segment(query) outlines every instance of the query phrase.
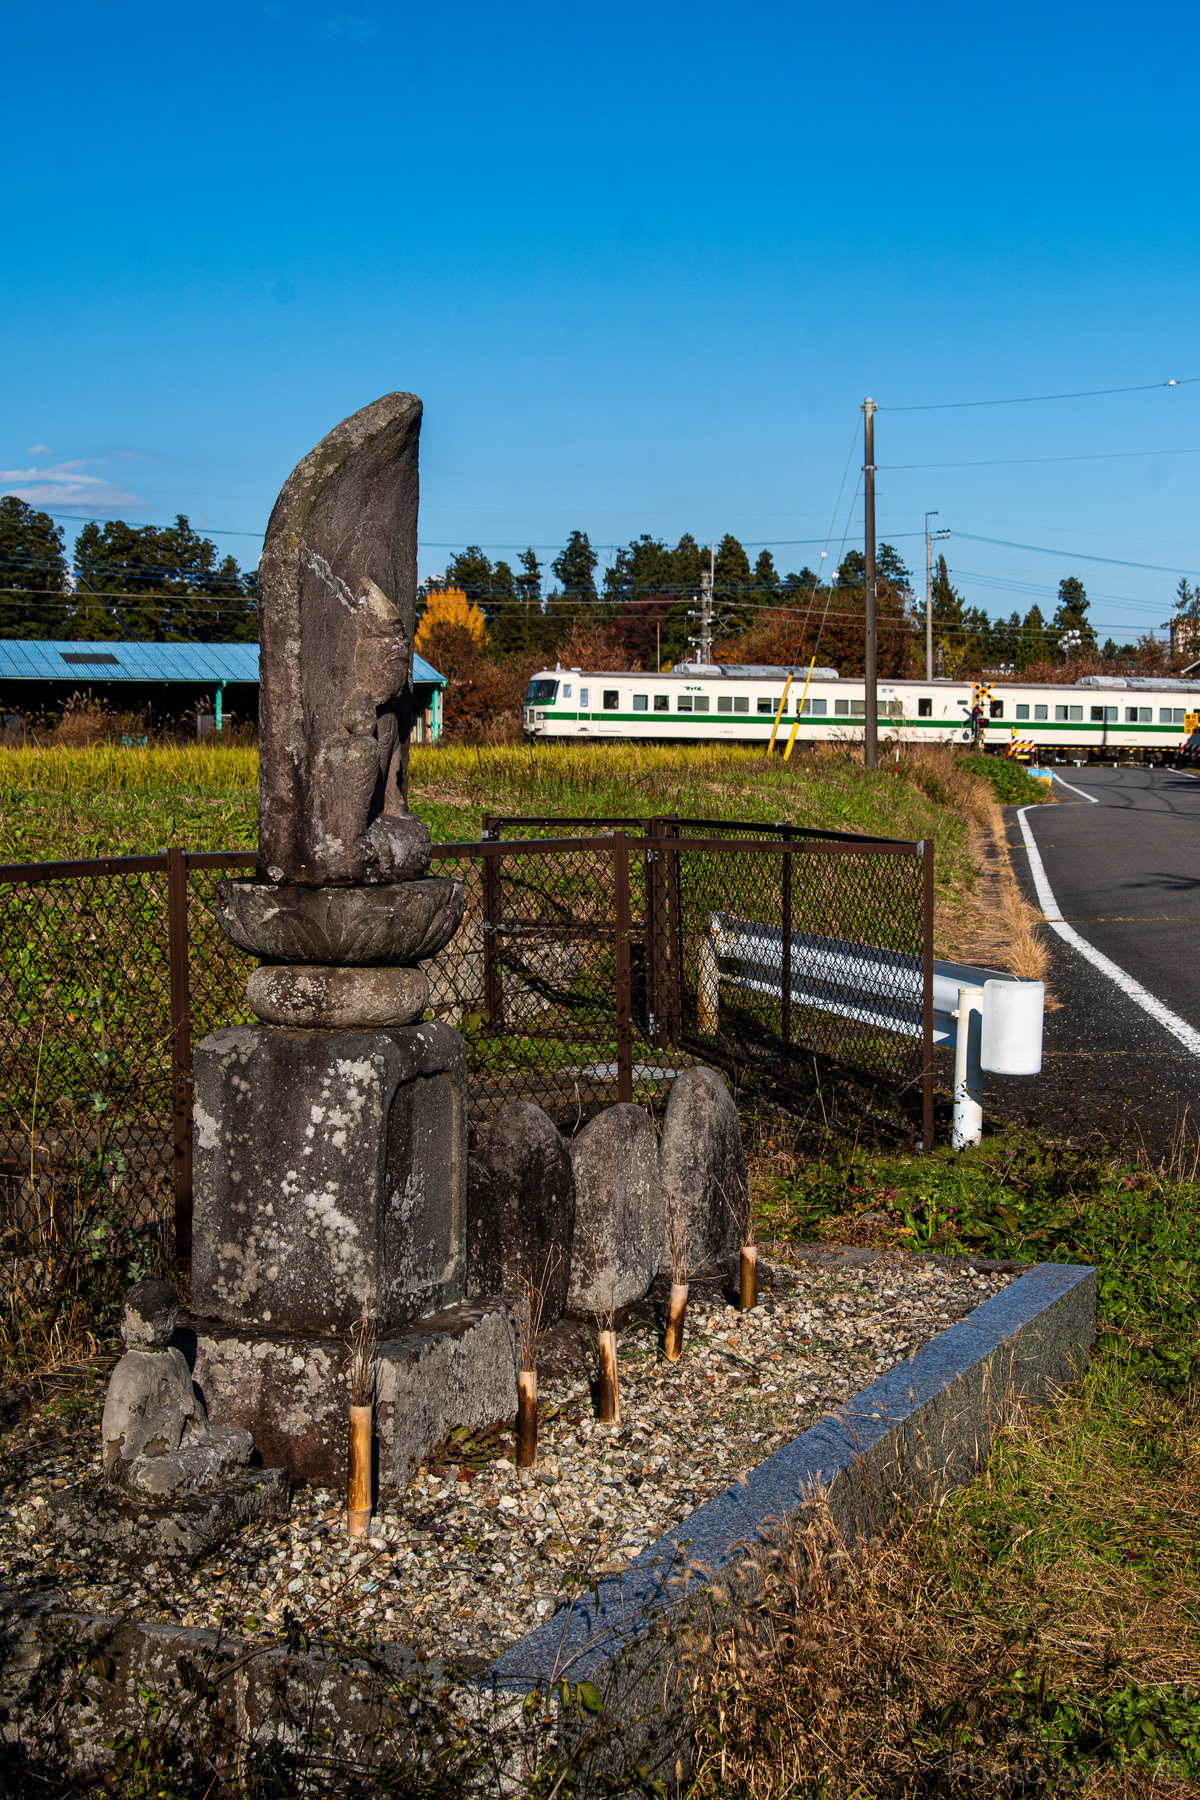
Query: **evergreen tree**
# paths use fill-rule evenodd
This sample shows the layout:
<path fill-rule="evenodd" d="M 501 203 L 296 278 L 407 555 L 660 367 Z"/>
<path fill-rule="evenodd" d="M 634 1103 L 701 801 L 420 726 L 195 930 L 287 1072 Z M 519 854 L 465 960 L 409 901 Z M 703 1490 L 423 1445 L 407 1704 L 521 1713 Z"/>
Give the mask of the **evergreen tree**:
<path fill-rule="evenodd" d="M 1035 603 L 1026 615 L 1023 622 L 1017 650 L 1017 667 L 1022 671 L 1031 664 L 1046 661 L 1049 642 L 1045 621 L 1040 609 Z"/>
<path fill-rule="evenodd" d="M 494 572 L 492 563 L 479 546 L 468 545 L 464 550 L 449 559 L 445 575 L 445 586 L 462 592 L 473 602 L 485 608 L 493 593 Z"/>
<path fill-rule="evenodd" d="M 1052 629 L 1060 639 L 1059 646 L 1067 656 L 1096 649 L 1096 635 L 1086 616 L 1090 605 L 1083 582 L 1075 576 L 1066 576 L 1059 583 L 1059 603 L 1052 622 Z"/>
<path fill-rule="evenodd" d="M 219 559 L 216 544 L 195 532 L 183 514 L 169 527 L 133 527 L 120 520 L 86 524 L 76 540 L 75 561 L 78 581 L 73 636 L 110 639 L 125 638 L 146 641 L 254 642 L 257 637 L 257 618 L 251 595 L 232 555 Z"/>
<path fill-rule="evenodd" d="M 553 572 L 561 584 L 564 597 L 577 601 L 593 601 L 598 597 L 593 574 L 599 558 L 592 548 L 587 533 L 574 529 L 570 534 L 567 544 L 551 564 Z"/>
<path fill-rule="evenodd" d="M 61 639 L 74 635 L 63 534 L 48 514 L 11 495 L 0 498 L 0 636 L 24 639 Z"/>

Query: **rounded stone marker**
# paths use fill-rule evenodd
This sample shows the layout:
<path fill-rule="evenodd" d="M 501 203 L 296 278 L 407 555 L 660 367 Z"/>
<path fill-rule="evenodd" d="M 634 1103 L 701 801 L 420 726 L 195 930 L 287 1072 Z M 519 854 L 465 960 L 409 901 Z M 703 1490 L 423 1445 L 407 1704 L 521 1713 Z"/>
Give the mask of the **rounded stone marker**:
<path fill-rule="evenodd" d="M 266 965 L 251 973 L 245 991 L 250 1009 L 265 1023 L 279 1026 L 337 1030 L 411 1024 L 420 1019 L 428 1003 L 428 983 L 425 974 L 417 968 L 363 968 L 311 965 Z"/>
<path fill-rule="evenodd" d="M 169 1283 L 158 1280 L 148 1280 L 131 1285 L 123 1296 L 120 1328 L 123 1342 L 129 1350 L 162 1349 L 166 1347 L 175 1328 L 178 1312 L 178 1300 L 175 1290 Z"/>

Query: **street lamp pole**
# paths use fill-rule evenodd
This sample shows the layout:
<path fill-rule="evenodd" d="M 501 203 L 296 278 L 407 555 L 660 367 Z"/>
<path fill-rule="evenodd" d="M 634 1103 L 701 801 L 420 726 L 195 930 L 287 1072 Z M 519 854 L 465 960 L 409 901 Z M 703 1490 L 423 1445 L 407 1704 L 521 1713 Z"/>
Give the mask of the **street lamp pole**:
<path fill-rule="evenodd" d="M 926 555 L 927 567 L 926 602 L 926 681 L 932 683 L 934 678 L 933 667 L 933 637 L 931 536 L 929 522 L 932 516 L 939 516 L 937 509 L 925 513 Z"/>

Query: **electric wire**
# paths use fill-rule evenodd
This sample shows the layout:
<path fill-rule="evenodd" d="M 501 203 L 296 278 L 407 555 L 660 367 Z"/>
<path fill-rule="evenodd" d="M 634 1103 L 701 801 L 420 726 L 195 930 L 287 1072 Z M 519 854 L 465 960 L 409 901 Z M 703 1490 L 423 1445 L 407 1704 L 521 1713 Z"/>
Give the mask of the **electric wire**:
<path fill-rule="evenodd" d="M 1174 378 L 1156 382 L 1098 390 L 1089 390 L 1055 394 L 952 402 L 910 404 L 895 406 L 878 406 L 879 411 L 900 412 L 946 410 L 1019 404 L 1043 403 L 1094 397 L 1101 397 L 1179 387 L 1200 382 L 1199 377 L 1178 379 Z"/>

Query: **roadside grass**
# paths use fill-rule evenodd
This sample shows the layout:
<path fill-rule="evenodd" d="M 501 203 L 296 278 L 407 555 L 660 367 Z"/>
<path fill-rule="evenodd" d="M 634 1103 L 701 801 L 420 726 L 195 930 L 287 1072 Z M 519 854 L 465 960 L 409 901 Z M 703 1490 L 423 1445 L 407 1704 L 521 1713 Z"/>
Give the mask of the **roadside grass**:
<path fill-rule="evenodd" d="M 864 1555 L 847 1555 L 830 1530 L 796 1557 L 740 1646 L 733 1635 L 706 1675 L 696 1794 L 863 1796 L 1195 1793 L 1200 1790 L 1200 1202 L 1195 1146 L 1181 1137 L 1165 1165 L 1011 1133 L 963 1155 L 885 1156 L 838 1152 L 802 1168 L 768 1137 L 754 1166 L 760 1233 L 784 1239 L 857 1241 L 975 1256 L 1094 1263 L 1099 1281 L 1098 1342 L 1087 1374 L 1051 1409 L 1025 1412 L 995 1442 L 981 1475 Z"/>

